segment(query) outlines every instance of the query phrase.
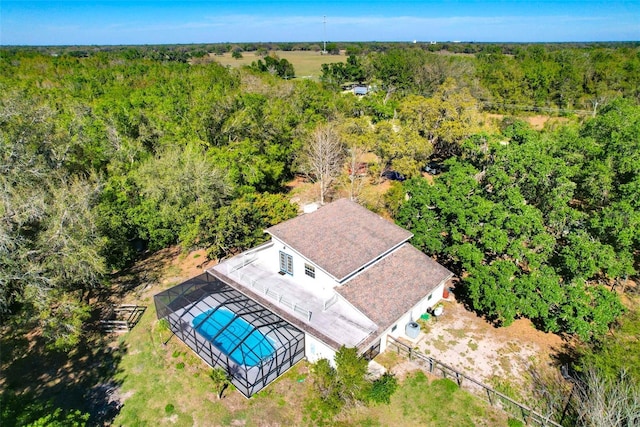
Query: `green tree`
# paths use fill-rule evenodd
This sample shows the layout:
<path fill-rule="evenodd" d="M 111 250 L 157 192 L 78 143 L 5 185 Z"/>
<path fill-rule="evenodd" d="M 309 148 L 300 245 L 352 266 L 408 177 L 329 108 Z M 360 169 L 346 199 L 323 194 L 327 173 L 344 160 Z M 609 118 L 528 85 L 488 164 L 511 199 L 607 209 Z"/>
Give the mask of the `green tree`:
<path fill-rule="evenodd" d="M 228 373 L 224 369 L 217 367 L 213 368 L 209 375 L 210 379 L 211 379 L 213 384 L 213 388 L 218 398 L 218 399 L 222 399 L 225 389 L 231 384 Z"/>
<path fill-rule="evenodd" d="M 346 63 L 339 62 L 321 65 L 321 80 L 325 86 L 333 90 L 337 90 L 341 89 L 341 85 L 348 82 L 352 83 L 357 82 L 363 82 L 366 78 L 365 70 L 359 58 L 354 55 L 350 55 L 347 59 Z"/>
<path fill-rule="evenodd" d="M 415 48 L 404 49 L 400 48 L 395 48 L 383 53 L 378 53 L 371 55 L 369 60 L 371 64 L 373 76 L 382 83 L 382 87 L 389 95 L 395 92 L 404 93 L 416 88 L 416 83 L 415 79 L 420 73 L 418 71 L 425 62 L 426 53 L 421 49 Z"/>
<path fill-rule="evenodd" d="M 599 339 L 608 331 L 611 324 L 624 312 L 624 308 L 616 294 L 600 285 L 590 286 L 579 280 L 564 287 L 564 300 L 557 309 L 556 320 L 559 326 L 558 330 L 571 334 L 575 334 L 585 341 Z"/>
<path fill-rule="evenodd" d="M 390 397 L 394 394 L 398 387 L 398 381 L 396 377 L 392 374 L 386 371 L 382 376 L 374 381 L 368 396 L 370 400 L 376 403 L 383 403 L 390 404 Z"/>
<path fill-rule="evenodd" d="M 434 147 L 438 155 L 447 156 L 459 152 L 459 146 L 464 139 L 479 131 L 480 123 L 477 102 L 466 88 L 459 88 L 453 79 L 447 78 L 434 94 L 432 98 L 425 98 L 417 96 L 409 96 L 400 103 L 399 116 L 400 120 L 406 122 L 411 129 L 417 132 Z"/>
<path fill-rule="evenodd" d="M 265 229 L 283 221 L 294 217 L 297 213 L 297 209 L 284 195 L 251 193 L 244 195 L 215 211 L 208 211 L 198 217 L 189 232 L 182 235 L 182 243 L 186 248 L 197 247 L 206 248 L 208 256 L 212 258 L 218 258 L 245 250 L 264 242 L 269 238 L 264 234 Z"/>
<path fill-rule="evenodd" d="M 358 403 L 366 403 L 370 401 L 378 403 L 389 403 L 391 396 L 397 388 L 397 379 L 391 374 L 386 374 L 374 381 L 367 379 L 368 361 L 359 357 L 355 348 L 348 348 L 343 346 L 335 353 L 335 368 L 327 359 L 322 359 L 314 364 L 312 370 L 314 381 L 314 385 L 320 396 L 320 399 L 323 403 L 322 408 L 332 416 L 336 416 L 345 405 L 351 406 Z"/>
<path fill-rule="evenodd" d="M 284 58 L 278 58 L 276 54 L 271 54 L 264 57 L 264 62 L 259 59 L 258 61 L 251 64 L 251 68 L 261 72 L 266 72 L 284 79 L 290 79 L 295 77 L 295 71 L 293 65 L 289 61 Z"/>
<path fill-rule="evenodd" d="M 561 145 L 554 139 L 555 135 L 539 136 L 518 123 L 504 128 L 510 139 L 506 144 L 489 137 L 472 138 L 464 144 L 463 157 L 445 161 L 447 171 L 436 178 L 433 184 L 421 179 L 406 181 L 404 188 L 409 197 L 398 210 L 396 221 L 414 233 L 413 244 L 428 253 L 437 255 L 440 261 L 463 276 L 460 293 L 473 308 L 498 324 L 506 325 L 520 317 L 528 317 L 544 330 L 576 335 L 586 341 L 599 340 L 622 312 L 622 307 L 616 294 L 596 284 L 597 280 L 608 283 L 633 272 L 630 253 L 601 242 L 588 226 L 591 210 L 580 210 L 575 203 L 576 178 L 581 172 L 580 145 L 575 142 L 576 135 L 564 135 Z M 597 214 L 591 224 L 600 224 L 601 216 Z M 620 237 L 633 246 L 623 233 Z"/>
<path fill-rule="evenodd" d="M 604 335 L 601 340 L 595 342 L 588 346 L 582 346 L 577 369 L 588 372 L 589 367 L 593 367 L 606 379 L 615 380 L 620 372 L 625 372 L 634 383 L 640 384 L 640 353 L 638 349 L 637 337 L 640 332 L 640 311 L 637 303 L 632 303 L 628 310 L 619 318 L 611 334 Z"/>
<path fill-rule="evenodd" d="M 88 299 L 91 291 L 101 286 L 106 272 L 104 260 L 100 255 L 103 241 L 95 226 L 96 218 L 93 209 L 97 200 L 98 186 L 93 179 L 72 175 L 66 156 L 73 145 L 72 138 L 60 127 L 61 116 L 46 108 L 17 97 L 9 97 L 2 100 L 2 113 L 0 120 L 0 185 L 3 196 L 0 201 L 0 213 L 3 225 L 0 229 L 0 311 L 7 314 L 19 301 L 25 309 L 27 315 L 39 320 L 51 347 L 55 349 L 68 350 L 79 340 L 83 323 L 88 317 L 88 309 L 82 299 Z"/>
<path fill-rule="evenodd" d="M 45 402 L 38 401 L 34 396 L 30 394 L 16 395 L 9 391 L 4 391 L 2 397 L 2 405 L 0 408 L 0 421 L 4 427 L 10 427 L 24 426 L 35 427 L 83 427 L 89 425 L 90 414 L 82 412 L 78 410 L 65 410 L 55 406 L 51 401 Z"/>
<path fill-rule="evenodd" d="M 336 354 L 334 359 L 336 364 L 336 373 L 335 378 L 340 398 L 349 405 L 360 401 L 365 401 L 371 386 L 370 382 L 366 378 L 368 364 L 367 360 L 359 357 L 356 349 L 342 346 Z"/>
<path fill-rule="evenodd" d="M 322 400 L 329 402 L 330 407 L 334 408 L 336 413 L 338 412 L 344 402 L 339 399 L 337 388 L 336 371 L 329 360 L 325 359 L 320 359 L 313 365 L 312 370 L 314 381 L 314 387 L 319 394 Z"/>
<path fill-rule="evenodd" d="M 177 242 L 178 236 L 192 224 L 198 216 L 211 215 L 214 210 L 224 204 L 231 190 L 222 171 L 215 167 L 211 159 L 197 147 L 171 147 L 162 152 L 158 157 L 148 159 L 132 174 L 140 195 L 139 203 L 132 205 L 128 212 L 139 233 L 139 237 L 148 242 L 149 249 L 156 250 Z"/>
<path fill-rule="evenodd" d="M 427 139 L 422 137 L 410 127 L 400 125 L 391 121 L 382 121 L 377 123 L 373 132 L 371 144 L 372 151 L 377 155 L 380 173 L 390 168 L 394 169 L 408 177 L 418 175 L 421 167 L 433 151 L 433 147 Z"/>

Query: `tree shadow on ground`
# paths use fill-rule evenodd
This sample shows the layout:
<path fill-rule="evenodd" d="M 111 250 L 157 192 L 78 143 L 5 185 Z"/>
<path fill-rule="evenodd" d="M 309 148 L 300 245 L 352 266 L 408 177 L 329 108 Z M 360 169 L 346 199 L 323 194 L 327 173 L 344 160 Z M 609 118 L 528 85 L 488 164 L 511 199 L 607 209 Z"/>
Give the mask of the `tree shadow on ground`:
<path fill-rule="evenodd" d="M 575 342 L 565 339 L 559 347 L 553 347 L 550 355 L 553 365 L 559 368 L 563 367 L 568 367 L 571 372 L 582 356 L 580 349 Z"/>
<path fill-rule="evenodd" d="M 490 325 L 497 329 L 504 326 L 497 315 L 489 315 L 481 310 L 478 310 L 473 304 L 471 295 L 469 293 L 469 289 L 465 286 L 464 282 L 457 277 L 451 280 L 452 287 L 448 288 L 455 293 L 456 300 L 464 306 L 465 310 L 474 313 L 485 320 Z M 446 267 L 449 269 L 452 267 Z"/>
<path fill-rule="evenodd" d="M 122 406 L 118 390 L 122 381 L 114 379 L 120 371 L 119 365 L 126 350 L 123 344 L 118 344 L 113 336 L 107 336 L 96 330 L 87 331 L 82 342 L 74 349 L 66 353 L 48 350 L 44 339 L 39 332 L 37 324 L 13 322 L 4 327 L 0 339 L 1 358 L 0 363 L 0 382 L 3 390 L 1 400 L 0 424 L 7 427 L 27 424 L 51 413 L 52 409 L 59 408 L 66 412 L 77 411 L 90 414 L 89 425 L 110 425 Z"/>
<path fill-rule="evenodd" d="M 111 287 L 103 289 L 101 294 L 97 295 L 98 300 L 112 303 L 116 303 L 126 296 L 131 294 L 138 296 L 145 290 L 160 283 L 170 259 L 175 258 L 180 251 L 180 247 L 174 246 L 175 247 L 166 248 L 155 253 L 149 252 L 144 253 L 133 265 L 112 274 L 110 280 L 112 284 Z"/>

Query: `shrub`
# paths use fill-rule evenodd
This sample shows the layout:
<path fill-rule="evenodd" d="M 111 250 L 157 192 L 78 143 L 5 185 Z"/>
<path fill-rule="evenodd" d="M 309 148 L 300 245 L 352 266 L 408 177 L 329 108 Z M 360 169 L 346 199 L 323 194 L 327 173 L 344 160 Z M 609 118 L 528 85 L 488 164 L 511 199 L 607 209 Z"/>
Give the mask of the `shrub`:
<path fill-rule="evenodd" d="M 507 422 L 508 427 L 523 427 L 524 425 L 525 424 L 521 421 L 517 419 L 511 418 L 509 418 Z"/>
<path fill-rule="evenodd" d="M 370 390 L 368 398 L 372 401 L 376 403 L 384 403 L 389 404 L 391 397 L 398 387 L 398 382 L 396 377 L 392 374 L 387 372 L 378 379 L 374 381 Z"/>

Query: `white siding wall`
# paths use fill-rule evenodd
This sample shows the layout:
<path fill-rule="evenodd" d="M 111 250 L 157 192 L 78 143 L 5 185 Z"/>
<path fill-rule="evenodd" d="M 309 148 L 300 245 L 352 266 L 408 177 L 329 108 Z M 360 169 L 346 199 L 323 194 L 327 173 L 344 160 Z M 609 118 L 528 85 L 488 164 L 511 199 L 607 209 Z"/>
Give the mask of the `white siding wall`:
<path fill-rule="evenodd" d="M 279 272 L 279 253 L 283 252 L 293 257 L 293 274 L 292 278 L 301 285 L 308 286 L 327 291 L 333 289 L 337 284 L 331 277 L 315 266 L 315 278 L 311 278 L 305 274 L 305 263 L 309 263 L 304 258 L 280 241 L 272 237 L 273 245 L 266 250 L 261 252 L 260 257 L 261 264 L 271 269 L 275 272 Z"/>
<path fill-rule="evenodd" d="M 381 353 L 386 349 L 386 344 L 387 334 L 395 338 L 405 335 L 405 329 L 408 322 L 418 320 L 422 314 L 442 300 L 444 287 L 448 281 L 442 283 L 435 288 L 433 292 L 425 297 L 403 315 L 398 322 L 393 325 L 381 335 Z M 394 325 L 397 325 L 396 329 L 392 331 Z M 432 297 L 429 299 L 429 295 Z"/>
<path fill-rule="evenodd" d="M 335 351 L 321 341 L 314 337 L 308 334 L 305 334 L 305 356 L 309 362 L 314 363 L 323 358 L 327 359 L 331 362 L 332 366 L 335 366 L 334 355 L 335 357 Z"/>

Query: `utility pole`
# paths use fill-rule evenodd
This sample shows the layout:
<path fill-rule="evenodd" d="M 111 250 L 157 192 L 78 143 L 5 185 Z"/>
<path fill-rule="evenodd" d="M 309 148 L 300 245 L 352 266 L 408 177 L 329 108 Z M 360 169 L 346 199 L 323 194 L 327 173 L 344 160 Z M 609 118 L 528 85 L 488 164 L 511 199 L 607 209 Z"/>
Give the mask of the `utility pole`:
<path fill-rule="evenodd" d="M 327 15 L 323 16 L 323 49 L 322 53 L 325 54 L 327 54 L 326 47 L 326 16 Z"/>

